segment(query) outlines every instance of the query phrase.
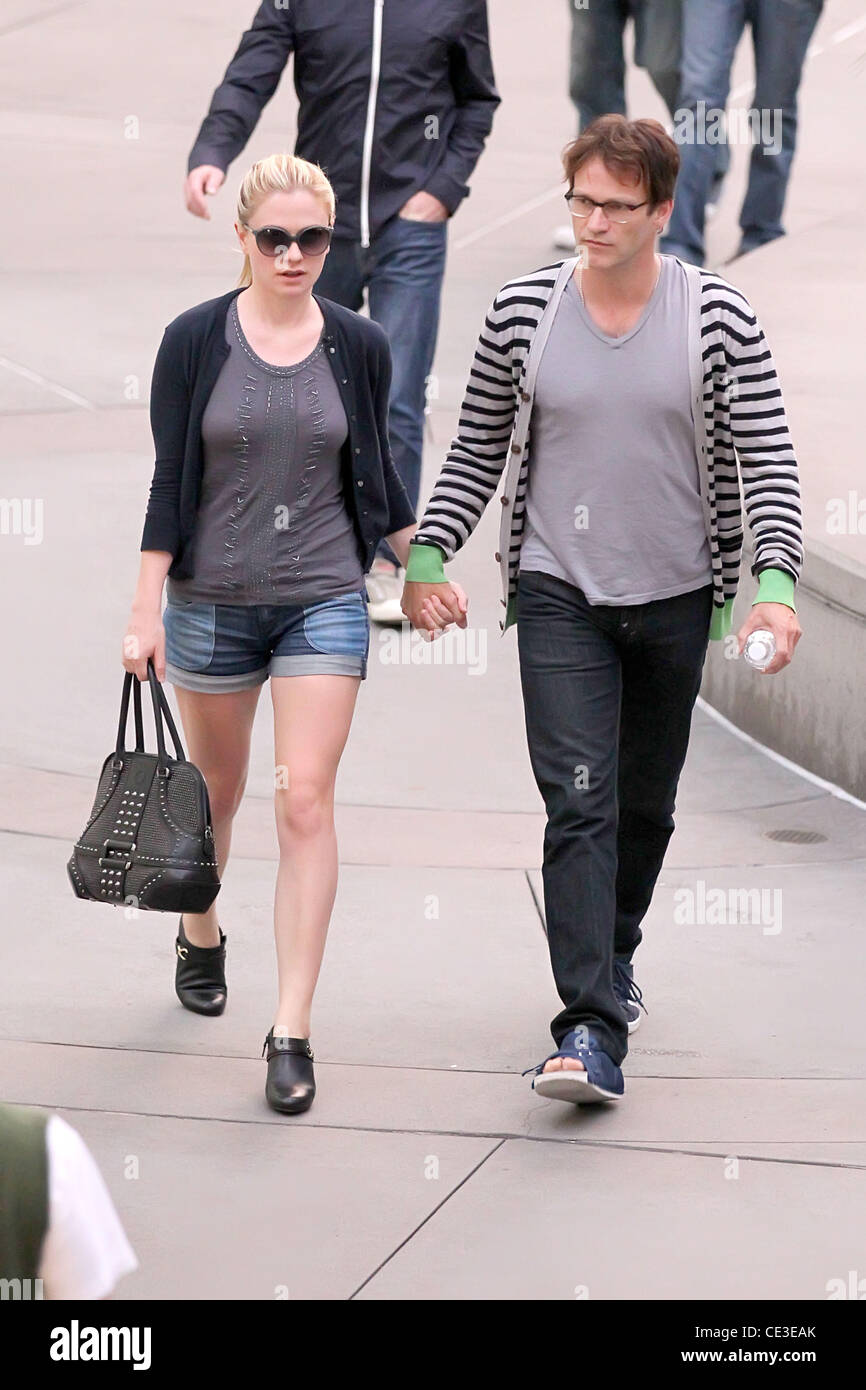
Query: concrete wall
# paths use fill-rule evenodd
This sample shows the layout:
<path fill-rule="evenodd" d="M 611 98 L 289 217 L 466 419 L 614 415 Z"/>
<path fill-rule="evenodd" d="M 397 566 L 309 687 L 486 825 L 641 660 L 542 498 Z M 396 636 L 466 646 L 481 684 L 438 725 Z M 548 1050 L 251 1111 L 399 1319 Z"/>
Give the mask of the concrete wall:
<path fill-rule="evenodd" d="M 791 664 L 776 676 L 764 676 L 729 654 L 730 643 L 712 642 L 707 656 L 701 693 L 708 703 L 760 742 L 861 799 L 866 800 L 866 569 L 855 561 L 806 538 L 806 558 L 795 601 L 803 633 Z M 745 619 L 755 593 L 755 582 L 748 571 L 754 557 L 747 534 L 739 589 L 734 612 L 734 632 Z"/>

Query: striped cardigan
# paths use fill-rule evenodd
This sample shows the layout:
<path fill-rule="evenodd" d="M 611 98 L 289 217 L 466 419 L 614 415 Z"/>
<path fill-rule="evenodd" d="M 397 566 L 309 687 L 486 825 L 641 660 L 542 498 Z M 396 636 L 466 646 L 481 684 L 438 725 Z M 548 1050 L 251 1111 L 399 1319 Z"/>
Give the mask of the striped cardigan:
<path fill-rule="evenodd" d="M 696 450 L 706 528 L 711 550 L 714 607 L 710 636 L 716 640 L 730 633 L 743 544 L 743 505 L 754 540 L 753 574 L 759 578 L 758 601 L 780 601 L 794 608 L 793 595 L 804 557 L 798 473 L 775 366 L 762 330 L 746 297 L 720 275 L 682 263 L 689 285 L 689 352 Z M 573 257 L 508 281 L 492 300 L 477 345 L 460 414 L 458 429 L 410 549 L 407 581 L 443 582 L 444 564 L 466 542 L 505 474 L 499 548 L 495 557 L 500 566 L 505 631 L 515 620 L 517 583 L 531 456 L 529 440 L 534 387 L 539 362 L 561 294 L 578 261 Z"/>

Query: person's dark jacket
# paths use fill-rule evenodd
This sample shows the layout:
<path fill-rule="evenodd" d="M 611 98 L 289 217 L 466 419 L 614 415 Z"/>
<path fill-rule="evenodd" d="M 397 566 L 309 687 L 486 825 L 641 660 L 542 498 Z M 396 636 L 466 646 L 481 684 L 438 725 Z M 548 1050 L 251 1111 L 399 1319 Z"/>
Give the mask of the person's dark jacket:
<path fill-rule="evenodd" d="M 377 0 L 295 0 L 284 9 L 264 0 L 239 45 L 214 96 L 189 157 L 188 170 L 210 163 L 224 171 L 243 150 L 264 108 L 275 91 L 290 54 L 294 52 L 294 82 L 299 102 L 296 154 L 323 167 L 337 195 L 336 236 L 362 240 L 365 222 L 372 236 L 418 190 L 435 195 L 453 213 L 469 191 L 467 183 L 481 153 L 499 103 L 490 56 L 486 0 L 386 0 L 381 11 L 381 43 L 377 39 Z M 381 57 L 376 85 L 374 55 L 378 51 Z M 375 107 L 375 121 L 367 127 L 370 105 Z"/>
<path fill-rule="evenodd" d="M 140 549 L 168 551 L 174 557 L 168 573 L 174 579 L 192 578 L 190 542 L 194 534 L 203 472 L 202 417 L 229 348 L 224 335 L 229 304 L 242 291 L 238 288 L 184 311 L 167 326 L 156 358 L 151 385 L 150 414 L 156 456 Z M 348 436 L 341 450 L 341 472 L 346 505 L 354 525 L 360 559 L 366 574 L 382 538 L 412 524 L 416 516 L 391 458 L 387 424 L 392 358 L 387 337 L 379 324 L 314 293 L 324 317 L 325 344 L 348 421 Z"/>

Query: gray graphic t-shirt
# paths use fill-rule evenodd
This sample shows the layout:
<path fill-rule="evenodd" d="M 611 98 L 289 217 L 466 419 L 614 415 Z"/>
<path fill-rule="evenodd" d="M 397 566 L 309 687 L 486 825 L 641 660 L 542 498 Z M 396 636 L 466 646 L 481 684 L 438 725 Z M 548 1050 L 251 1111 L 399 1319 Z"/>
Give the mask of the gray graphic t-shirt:
<path fill-rule="evenodd" d="M 572 276 L 560 301 L 539 366 L 532 412 L 526 522 L 520 557 L 520 570 L 549 572 L 581 589 L 590 603 L 619 605 L 642 603 L 687 592 L 712 581 L 711 557 L 702 507 L 689 382 L 687 280 L 675 258 L 663 256 L 659 281 L 638 321 L 628 333 L 615 338 L 604 333 L 591 319 Z"/>
<path fill-rule="evenodd" d="M 364 578 L 353 525 L 344 500 L 339 454 L 348 432 L 345 413 L 322 339 L 303 361 L 286 367 L 265 363 L 251 348 L 240 325 L 235 298 L 226 317 L 226 336 L 230 349 L 205 410 L 202 423 L 204 467 L 192 556 L 192 577 L 167 582 L 169 600 L 200 600 L 224 604 L 308 604 L 362 588 Z"/>

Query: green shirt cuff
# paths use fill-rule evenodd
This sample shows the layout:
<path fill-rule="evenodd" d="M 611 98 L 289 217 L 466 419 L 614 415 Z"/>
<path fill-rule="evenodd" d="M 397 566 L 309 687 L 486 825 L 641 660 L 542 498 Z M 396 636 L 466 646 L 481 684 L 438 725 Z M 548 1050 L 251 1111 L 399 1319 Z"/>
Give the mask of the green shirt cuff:
<path fill-rule="evenodd" d="M 444 559 L 442 551 L 434 544 L 412 541 L 409 547 L 409 557 L 405 576 L 406 582 L 443 583 L 447 582 L 444 570 Z"/>
<path fill-rule="evenodd" d="M 731 632 L 733 624 L 733 599 L 728 599 L 723 606 L 713 606 L 709 634 L 709 641 L 721 641 Z"/>
<path fill-rule="evenodd" d="M 758 580 L 759 585 L 757 596 L 752 603 L 775 602 L 787 605 L 795 612 L 794 595 L 795 582 L 792 576 L 784 571 L 773 568 L 766 568 L 759 573 Z"/>

